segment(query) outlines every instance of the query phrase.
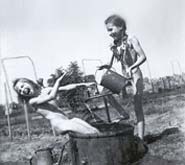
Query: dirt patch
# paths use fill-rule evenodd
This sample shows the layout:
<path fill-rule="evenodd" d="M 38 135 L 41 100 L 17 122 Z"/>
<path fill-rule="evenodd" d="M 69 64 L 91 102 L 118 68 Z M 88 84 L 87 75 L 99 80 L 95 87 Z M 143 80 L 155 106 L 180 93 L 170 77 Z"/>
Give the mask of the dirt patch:
<path fill-rule="evenodd" d="M 146 122 L 146 135 L 150 135 L 154 137 L 163 133 L 165 130 L 177 128 L 178 131 L 171 132 L 160 137 L 149 144 L 148 145 L 149 149 L 148 154 L 143 160 L 138 163 L 145 165 L 157 163 L 159 165 L 174 163 L 180 165 L 182 161 L 185 161 L 185 109 L 185 95 L 180 95 L 171 96 L 167 96 L 160 98 L 152 98 L 152 100 L 145 101 L 144 106 L 144 110 Z M 39 122 L 33 122 L 31 126 L 31 131 L 33 136 L 31 141 L 27 140 L 25 124 L 19 125 L 15 125 L 12 130 L 17 133 L 14 134 L 15 139 L 12 142 L 7 139 L 7 127 L 1 127 L 0 130 L 1 135 L 0 144 L 0 162 L 20 162 L 29 163 L 29 160 L 37 149 L 49 147 L 53 146 L 53 153 L 55 161 L 57 160 L 62 146 L 67 139 L 67 136 L 58 136 L 54 137 L 51 130 L 50 125 L 47 121 L 40 120 Z M 130 122 L 133 126 L 135 123 L 135 116 L 132 103 L 124 109 L 130 114 L 129 124 Z M 106 118 L 105 111 L 97 111 L 96 113 L 103 118 Z M 116 111 L 110 108 L 111 117 L 114 118 L 117 116 Z M 123 103 L 124 107 L 126 105 Z"/>
<path fill-rule="evenodd" d="M 52 148 L 53 150 L 53 155 L 56 156 L 56 149 L 59 153 L 65 141 L 67 141 L 67 137 L 65 136 L 59 136 L 55 137 L 51 135 L 45 135 L 40 137 L 30 140 L 32 141 L 26 140 L 15 140 L 11 142 L 7 141 L 8 142 L 1 142 L 0 147 L 0 161 L 3 162 L 9 162 L 7 161 L 15 162 L 19 162 L 29 163 L 29 161 L 34 154 L 36 150 L 46 148 Z M 54 159 L 58 159 L 57 157 Z"/>

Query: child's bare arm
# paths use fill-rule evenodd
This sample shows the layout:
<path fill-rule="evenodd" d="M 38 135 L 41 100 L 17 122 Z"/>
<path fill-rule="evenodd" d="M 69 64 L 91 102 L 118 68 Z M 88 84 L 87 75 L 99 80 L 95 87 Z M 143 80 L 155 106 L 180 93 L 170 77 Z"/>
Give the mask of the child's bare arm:
<path fill-rule="evenodd" d="M 71 90 L 81 86 L 89 87 L 90 86 L 95 85 L 95 82 L 89 82 L 85 83 L 78 83 L 70 84 L 63 86 L 59 87 L 58 91 L 59 90 L 60 91 Z"/>
<path fill-rule="evenodd" d="M 56 80 L 55 85 L 52 87 L 50 92 L 46 93 L 42 93 L 37 97 L 33 97 L 35 98 L 30 99 L 29 103 L 33 105 L 34 104 L 41 104 L 45 102 L 47 102 L 56 98 L 57 92 L 61 81 L 66 75 L 66 73 L 64 74 Z"/>
<path fill-rule="evenodd" d="M 139 42 L 136 37 L 133 37 L 131 40 L 131 42 L 135 50 L 136 51 L 138 56 L 137 61 L 129 68 L 133 69 L 137 67 L 143 63 L 146 59 L 145 53 L 144 52 Z"/>

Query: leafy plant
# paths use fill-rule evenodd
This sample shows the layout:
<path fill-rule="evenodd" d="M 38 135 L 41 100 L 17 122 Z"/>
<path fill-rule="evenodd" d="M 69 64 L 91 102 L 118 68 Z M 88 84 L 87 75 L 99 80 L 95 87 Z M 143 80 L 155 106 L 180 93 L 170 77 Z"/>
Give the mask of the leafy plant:
<path fill-rule="evenodd" d="M 73 111 L 77 111 L 82 108 L 83 104 L 84 96 L 84 92 L 85 88 L 83 87 L 79 87 L 69 91 L 64 91 L 59 94 L 58 100 L 59 106 L 63 107 L 66 106 L 70 106 Z M 65 80 L 61 82 L 61 86 L 64 85 L 76 83 L 80 83 L 84 81 L 83 74 L 83 73 L 80 69 L 77 62 L 75 61 L 76 62 L 71 62 L 66 70 L 66 72 L 71 72 L 70 77 L 66 78 Z"/>

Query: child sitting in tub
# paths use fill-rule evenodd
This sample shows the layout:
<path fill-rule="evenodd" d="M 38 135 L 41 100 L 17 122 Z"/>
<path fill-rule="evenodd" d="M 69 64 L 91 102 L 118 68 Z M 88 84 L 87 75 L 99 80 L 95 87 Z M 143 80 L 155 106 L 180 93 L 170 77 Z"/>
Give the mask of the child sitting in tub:
<path fill-rule="evenodd" d="M 13 88 L 16 92 L 17 93 L 19 98 L 32 106 L 36 109 L 36 112 L 40 114 L 50 121 L 52 128 L 59 133 L 65 133 L 70 131 L 79 133 L 84 134 L 92 134 L 99 133 L 99 131 L 95 128 L 86 122 L 79 118 L 75 118 L 69 119 L 65 114 L 61 112 L 60 108 L 52 101 L 55 100 L 58 91 L 66 90 L 70 90 L 75 88 L 79 86 L 90 86 L 94 84 L 95 83 L 81 83 L 71 84 L 64 86 L 60 86 L 60 82 L 65 78 L 71 74 L 69 73 L 65 73 L 59 77 L 56 81 L 53 87 L 44 87 L 27 78 L 19 78 L 15 80 L 13 84 Z"/>

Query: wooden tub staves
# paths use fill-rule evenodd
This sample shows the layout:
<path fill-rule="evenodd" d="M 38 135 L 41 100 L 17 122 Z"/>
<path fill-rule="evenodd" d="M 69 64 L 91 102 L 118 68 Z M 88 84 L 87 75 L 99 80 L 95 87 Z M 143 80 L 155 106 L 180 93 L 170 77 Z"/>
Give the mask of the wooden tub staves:
<path fill-rule="evenodd" d="M 135 150 L 134 152 L 135 147 L 132 145 L 136 145 L 134 143 L 134 130 L 133 126 L 126 124 L 114 124 L 110 123 L 112 124 L 99 124 L 95 126 L 102 132 L 98 135 L 84 135 L 72 133 L 70 135 L 70 143 L 71 153 L 72 165 L 123 165 L 129 163 L 127 162 L 131 162 L 134 155 Z"/>

